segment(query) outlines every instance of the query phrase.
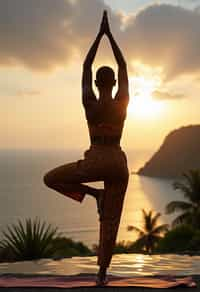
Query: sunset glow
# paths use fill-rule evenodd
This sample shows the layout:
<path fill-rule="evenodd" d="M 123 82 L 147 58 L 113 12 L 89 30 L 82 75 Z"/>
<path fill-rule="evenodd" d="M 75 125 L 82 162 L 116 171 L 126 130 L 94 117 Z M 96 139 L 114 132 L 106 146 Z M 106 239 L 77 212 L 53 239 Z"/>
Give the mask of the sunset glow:
<path fill-rule="evenodd" d="M 153 92 L 157 89 L 159 84 L 158 80 L 150 79 L 144 79 L 146 78 L 139 76 L 141 77 L 132 78 L 130 84 L 130 102 L 128 108 L 128 112 L 133 115 L 139 118 L 144 119 L 155 118 L 159 116 L 164 109 L 164 105 L 163 102 L 153 99 Z"/>
<path fill-rule="evenodd" d="M 138 286 L 152 288 L 174 288 L 179 286 L 194 287 L 200 285 L 200 120 L 200 0 L 35 0 L 0 0 L 0 102 L 0 203 L 0 275 L 13 274 L 14 284 L 0 276 L 0 286 L 16 286 L 16 280 L 28 281 L 20 275 L 31 273 L 30 286 L 37 286 L 43 280 L 35 276 L 43 274 L 67 276 L 66 287 L 92 286 L 103 289 L 121 282 L 122 286 Z"/>
<path fill-rule="evenodd" d="M 87 52 L 98 32 L 103 11 L 108 9 L 108 15 L 112 32 L 124 55 L 128 70 L 130 99 L 122 142 L 128 149 L 147 148 L 156 150 L 168 133 L 176 128 L 190 124 L 199 124 L 200 60 L 197 42 L 199 38 L 200 16 L 198 6 L 199 1 L 176 1 L 170 0 L 152 1 L 148 0 L 134 1 L 95 0 L 91 1 L 51 0 L 41 1 L 40 10 L 38 15 L 38 6 L 34 0 L 27 1 L 0 1 L 0 22 L 2 29 L 0 40 L 3 45 L 1 49 L 0 60 L 0 95 L 1 103 L 0 114 L 1 148 L 38 149 L 58 149 L 62 148 L 71 149 L 77 148 L 84 149 L 88 146 L 89 140 L 87 124 L 81 98 L 82 65 Z M 104 65 L 112 66 L 117 76 L 118 68 L 107 38 L 104 36 L 100 45 L 93 68 L 93 80 L 97 68 Z M 10 2 L 9 17 L 4 16 Z M 148 139 L 149 132 L 154 135 L 154 139 Z M 117 89 L 117 85 L 113 92 L 113 97 Z M 98 93 L 93 82 L 96 95 Z"/>

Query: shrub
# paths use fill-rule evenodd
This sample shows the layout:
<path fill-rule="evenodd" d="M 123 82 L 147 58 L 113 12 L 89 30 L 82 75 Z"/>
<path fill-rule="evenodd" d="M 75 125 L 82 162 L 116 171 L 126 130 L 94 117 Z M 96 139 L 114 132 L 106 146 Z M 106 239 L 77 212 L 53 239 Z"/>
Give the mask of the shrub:
<path fill-rule="evenodd" d="M 62 237 L 58 237 L 51 241 L 55 251 L 54 254 L 54 258 L 59 257 L 57 258 L 62 257 L 81 256 L 87 256 L 92 255 L 92 251 L 85 245 L 81 242 L 76 242 L 69 238 Z"/>
<path fill-rule="evenodd" d="M 187 251 L 189 248 L 191 240 L 195 234 L 195 230 L 189 225 L 180 225 L 167 232 L 163 238 L 161 239 L 160 240 L 156 249 L 156 252 L 160 252 L 171 253 Z"/>
<path fill-rule="evenodd" d="M 76 256 L 84 256 L 92 254 L 91 250 L 81 242 L 74 242 L 71 238 L 60 237 L 60 233 L 58 233 L 58 229 L 50 224 L 48 224 L 45 222 L 41 223 L 39 219 L 37 218 L 33 220 L 27 218 L 24 225 L 19 219 L 18 224 L 12 224 L 11 226 L 7 226 L 7 229 L 3 231 L 3 239 L 0 243 L 0 262 L 4 261 L 15 261 L 34 260 L 44 258 L 58 258 Z"/>

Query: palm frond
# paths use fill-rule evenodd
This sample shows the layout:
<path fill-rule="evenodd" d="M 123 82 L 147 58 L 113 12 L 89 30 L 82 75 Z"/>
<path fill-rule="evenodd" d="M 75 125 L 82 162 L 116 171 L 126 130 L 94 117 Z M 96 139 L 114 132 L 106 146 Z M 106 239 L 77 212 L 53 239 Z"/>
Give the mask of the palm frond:
<path fill-rule="evenodd" d="M 156 213 L 152 219 L 152 225 L 153 227 L 157 225 L 158 219 L 160 218 L 161 214 L 162 213 Z"/>
<path fill-rule="evenodd" d="M 149 212 L 146 212 L 143 208 L 142 212 L 143 210 L 143 216 L 144 230 L 147 231 L 151 231 L 152 227 L 152 213 L 151 209 Z"/>
<path fill-rule="evenodd" d="M 164 225 L 160 225 L 156 227 L 153 231 L 154 236 L 156 234 L 158 234 L 159 235 L 167 231 L 168 231 L 169 227 L 169 225 L 167 224 L 162 224 Z"/>
<path fill-rule="evenodd" d="M 7 226 L 6 230 L 2 231 L 3 235 L 3 239 L 0 243 L 0 248 L 7 248 L 11 250 L 14 255 L 16 260 L 36 259 L 39 258 L 51 256 L 55 251 L 55 250 L 52 244 L 54 238 L 58 235 L 58 231 L 57 227 L 53 227 L 52 225 L 45 222 L 41 223 L 39 219 L 32 220 L 29 218 L 26 219 L 24 224 L 19 220 L 17 224 L 12 224 L 11 226 Z"/>
<path fill-rule="evenodd" d="M 183 173 L 182 178 L 184 179 L 181 181 L 175 182 L 173 185 L 175 189 L 176 189 L 180 190 L 183 194 L 185 198 L 191 202 L 195 202 L 199 201 L 200 191 L 200 171 L 198 170 L 191 170 L 187 172 L 189 173 Z"/>
<path fill-rule="evenodd" d="M 140 235 L 138 236 L 143 236 L 144 235 L 144 231 L 139 228 L 135 226 L 129 225 L 127 228 L 128 231 L 134 231 L 138 233 Z"/>
<path fill-rule="evenodd" d="M 173 212 L 187 210 L 191 208 L 192 208 L 192 204 L 188 202 L 180 201 L 173 201 L 169 203 L 168 203 L 165 209 L 167 209 L 164 211 L 168 214 L 175 213 Z"/>
<path fill-rule="evenodd" d="M 184 182 L 177 182 L 179 181 L 173 183 L 173 185 L 174 189 L 177 190 L 181 191 L 183 193 L 184 197 L 190 200 L 191 196 L 191 189 L 189 185 L 188 185 Z"/>
<path fill-rule="evenodd" d="M 176 218 L 174 219 L 172 223 L 172 227 L 174 227 L 178 225 L 191 223 L 191 214 L 190 212 L 186 212 L 180 215 Z"/>

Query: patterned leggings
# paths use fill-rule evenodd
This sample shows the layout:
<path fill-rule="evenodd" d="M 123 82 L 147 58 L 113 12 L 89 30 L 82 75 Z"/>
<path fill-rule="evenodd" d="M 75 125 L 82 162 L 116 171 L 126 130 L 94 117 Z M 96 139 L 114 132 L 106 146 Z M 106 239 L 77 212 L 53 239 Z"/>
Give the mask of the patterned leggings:
<path fill-rule="evenodd" d="M 102 267 L 107 268 L 110 264 L 112 257 L 112 253 L 114 248 L 119 227 L 123 204 L 128 182 L 128 173 L 127 162 L 125 154 L 121 149 L 120 146 L 97 146 L 92 145 L 90 149 L 84 153 L 84 160 L 78 160 L 78 161 L 60 166 L 48 172 L 44 177 L 44 181 L 47 186 L 77 201 L 82 202 L 86 194 L 86 187 L 83 183 L 99 181 L 104 181 L 104 192 L 102 206 L 102 211 L 100 217 L 100 235 L 98 253 L 98 259 L 97 264 Z"/>

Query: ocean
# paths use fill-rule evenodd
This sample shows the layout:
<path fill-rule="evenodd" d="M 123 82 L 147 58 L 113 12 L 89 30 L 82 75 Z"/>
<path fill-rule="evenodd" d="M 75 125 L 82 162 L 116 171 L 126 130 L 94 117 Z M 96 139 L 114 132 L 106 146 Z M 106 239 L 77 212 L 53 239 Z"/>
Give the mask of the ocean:
<path fill-rule="evenodd" d="M 79 150 L 0 150 L 0 238 L 2 238 L 1 231 L 5 229 L 8 224 L 16 223 L 18 219 L 34 218 L 37 217 L 58 227 L 62 234 L 75 240 L 81 241 L 91 247 L 98 243 L 99 229 L 99 223 L 97 213 L 95 200 L 87 195 L 82 204 L 72 200 L 46 187 L 43 182 L 43 175 L 49 170 L 60 165 L 80 159 L 83 151 Z M 160 223 L 170 223 L 175 215 L 166 215 L 164 211 L 166 204 L 172 200 L 182 199 L 184 197 L 178 192 L 172 189 L 172 180 L 146 177 L 131 174 L 124 204 L 123 211 L 117 241 L 132 241 L 136 239 L 136 234 L 127 230 L 127 225 L 134 225 L 138 227 L 142 227 L 142 208 L 146 210 L 153 210 L 162 214 Z M 127 151 L 130 173 L 136 170 L 140 167 L 149 159 L 153 152 L 148 150 L 144 151 Z M 102 186 L 101 182 L 90 184 L 98 187 Z"/>

